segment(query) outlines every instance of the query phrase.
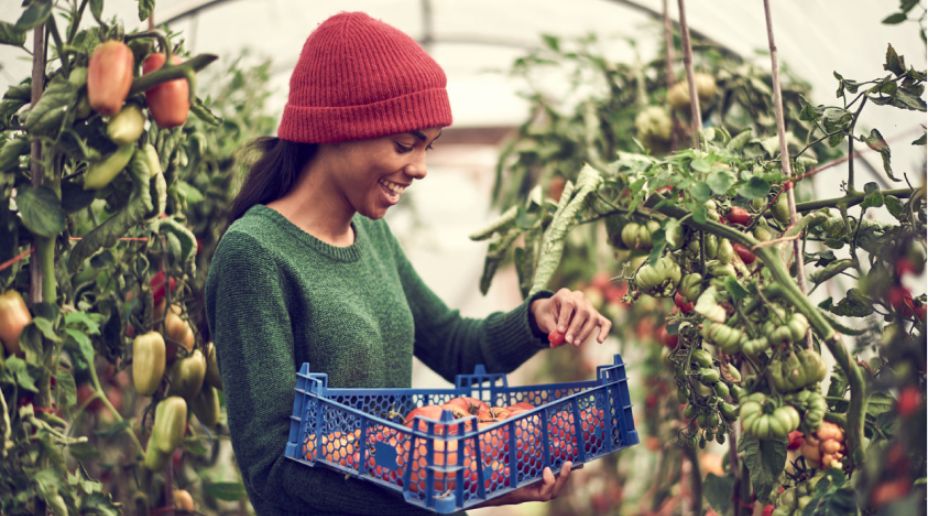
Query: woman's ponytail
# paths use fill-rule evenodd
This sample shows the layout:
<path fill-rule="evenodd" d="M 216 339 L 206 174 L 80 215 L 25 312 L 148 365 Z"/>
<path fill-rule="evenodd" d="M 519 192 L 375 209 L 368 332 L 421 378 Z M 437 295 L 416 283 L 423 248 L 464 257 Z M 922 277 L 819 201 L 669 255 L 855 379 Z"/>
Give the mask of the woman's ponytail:
<path fill-rule="evenodd" d="M 273 137 L 260 137 L 249 144 L 245 153 L 255 152 L 261 155 L 251 166 L 239 192 L 233 202 L 228 219 L 228 225 L 230 225 L 256 204 L 266 204 L 282 197 L 293 188 L 302 170 L 315 154 L 318 148 L 317 144 L 298 143 Z"/>

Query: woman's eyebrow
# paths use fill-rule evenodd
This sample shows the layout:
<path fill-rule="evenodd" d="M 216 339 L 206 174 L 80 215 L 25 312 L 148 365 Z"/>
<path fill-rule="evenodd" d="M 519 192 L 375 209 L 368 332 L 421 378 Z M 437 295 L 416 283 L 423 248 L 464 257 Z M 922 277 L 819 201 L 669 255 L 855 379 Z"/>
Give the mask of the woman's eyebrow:
<path fill-rule="evenodd" d="M 412 135 L 420 141 L 425 141 L 429 138 L 422 132 L 417 130 L 414 131 L 409 131 L 411 132 L 407 133 Z M 438 134 L 432 141 L 436 141 L 442 134 L 440 130 Z"/>

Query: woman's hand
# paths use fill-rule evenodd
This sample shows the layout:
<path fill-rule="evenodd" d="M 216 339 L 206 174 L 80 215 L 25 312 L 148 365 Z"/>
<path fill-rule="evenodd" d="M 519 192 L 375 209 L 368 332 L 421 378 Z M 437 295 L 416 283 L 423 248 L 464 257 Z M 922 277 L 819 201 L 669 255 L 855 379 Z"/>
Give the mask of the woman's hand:
<path fill-rule="evenodd" d="M 549 501 L 559 496 L 565 487 L 572 468 L 572 463 L 568 461 L 562 465 L 559 475 L 555 477 L 550 467 L 544 467 L 542 479 L 535 483 L 515 490 L 498 498 L 479 505 L 473 508 L 518 504 L 526 502 Z"/>
<path fill-rule="evenodd" d="M 559 332 L 566 342 L 578 346 L 587 341 L 595 332 L 597 341 L 601 343 L 606 339 L 612 326 L 612 322 L 597 311 L 581 291 L 571 291 L 567 289 L 560 289 L 551 298 L 537 299 L 531 304 L 530 311 L 539 329 L 548 334 L 552 347 L 559 345 L 557 335 L 552 336 L 552 332 Z"/>

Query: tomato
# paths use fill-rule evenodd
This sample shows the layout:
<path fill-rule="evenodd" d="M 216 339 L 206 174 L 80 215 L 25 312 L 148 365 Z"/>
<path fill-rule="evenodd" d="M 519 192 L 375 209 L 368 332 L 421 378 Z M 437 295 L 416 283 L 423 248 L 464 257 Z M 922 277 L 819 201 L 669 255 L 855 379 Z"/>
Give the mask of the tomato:
<path fill-rule="evenodd" d="M 195 349 L 191 354 L 186 357 L 175 362 L 171 369 L 169 378 L 170 384 L 168 392 L 182 397 L 187 400 L 192 400 L 200 391 L 203 385 L 206 373 L 206 358 L 199 349 Z"/>
<path fill-rule="evenodd" d="M 167 278 L 164 271 L 159 271 L 150 278 L 150 286 L 152 293 L 154 305 L 158 305 L 165 299 L 167 288 L 169 288 L 171 293 L 175 292 L 176 288 L 176 281 L 174 277 Z"/>
<path fill-rule="evenodd" d="M 117 113 L 108 123 L 106 129 L 107 134 L 112 141 L 118 145 L 123 145 L 136 142 L 142 134 L 144 127 L 144 117 L 140 108 L 136 105 L 130 104 Z"/>
<path fill-rule="evenodd" d="M 678 344 L 678 334 L 670 334 L 667 329 L 665 325 L 661 325 L 657 330 L 656 334 L 657 340 L 670 349 L 675 349 Z"/>
<path fill-rule="evenodd" d="M 682 293 L 678 290 L 674 295 L 674 302 L 676 306 L 680 309 L 681 313 L 686 314 L 691 314 L 694 308 L 694 303 L 688 301 Z"/>
<path fill-rule="evenodd" d="M 207 345 L 206 360 L 207 358 L 207 366 L 205 380 L 207 384 L 217 389 L 222 389 L 222 385 L 216 353 L 215 345 L 210 341 Z"/>
<path fill-rule="evenodd" d="M 795 430 L 788 433 L 788 450 L 796 450 L 800 448 L 804 440 L 803 433 L 799 431 Z"/>
<path fill-rule="evenodd" d="M 882 482 L 872 489 L 870 496 L 870 504 L 875 508 L 879 508 L 898 500 L 908 494 L 911 488 L 911 482 L 904 477 L 900 477 L 895 479 Z"/>
<path fill-rule="evenodd" d="M 605 272 L 600 271 L 593 276 L 591 280 L 591 286 L 602 291 L 603 291 L 612 284 L 611 278 L 609 274 Z"/>
<path fill-rule="evenodd" d="M 750 265 L 756 261 L 756 256 L 751 250 L 739 243 L 733 243 L 732 246 L 733 250 L 746 265 Z"/>
<path fill-rule="evenodd" d="M 787 194 L 785 190 L 780 193 L 773 207 L 773 213 L 776 220 L 782 224 L 788 224 L 790 220 L 790 212 Z"/>
<path fill-rule="evenodd" d="M 435 405 L 427 405 L 422 407 L 418 407 L 411 410 L 406 416 L 403 424 L 409 428 L 413 428 L 414 418 L 419 417 L 428 419 L 439 420 L 444 409 L 447 410 L 441 406 Z M 427 430 L 427 425 L 424 421 L 419 423 L 416 429 L 424 431 Z"/>
<path fill-rule="evenodd" d="M 173 491 L 174 509 L 187 512 L 194 512 L 196 508 L 193 498 L 187 490 L 181 489 L 174 489 Z"/>
<path fill-rule="evenodd" d="M 162 128 L 171 128 L 183 125 L 187 119 L 190 107 L 188 82 L 186 78 L 172 80 L 156 85 L 145 92 L 146 99 L 150 112 L 158 126 Z M 165 56 L 161 53 L 152 53 L 143 62 L 143 75 L 162 68 L 165 62 Z M 172 54 L 172 64 L 177 64 L 182 61 L 178 56 Z"/>
<path fill-rule="evenodd" d="M 134 387 L 137 393 L 144 396 L 151 396 L 159 388 L 166 366 L 166 350 L 164 340 L 160 333 L 152 331 L 136 337 L 133 341 L 132 350 L 132 378 Z"/>
<path fill-rule="evenodd" d="M 911 317 L 916 314 L 916 310 L 912 296 L 908 288 L 900 285 L 893 285 L 889 290 L 886 296 L 887 301 L 904 317 Z"/>
<path fill-rule="evenodd" d="M 192 328 L 189 323 L 181 318 L 182 310 L 179 305 L 172 305 L 165 317 L 164 324 L 166 341 L 171 344 L 183 346 L 187 351 L 192 351 L 195 344 L 195 335 Z"/>
<path fill-rule="evenodd" d="M 169 396 L 159 402 L 156 407 L 153 427 L 149 442 L 149 447 L 153 447 L 162 453 L 169 454 L 182 443 L 186 428 L 187 412 L 187 405 L 183 398 L 176 396 Z"/>
<path fill-rule="evenodd" d="M 121 172 L 125 169 L 134 156 L 136 149 L 136 145 L 132 143 L 122 145 L 115 151 L 99 161 L 95 162 L 88 166 L 84 174 L 83 181 L 83 188 L 86 190 L 100 190 L 104 188 Z"/>
<path fill-rule="evenodd" d="M 732 206 L 728 213 L 726 217 L 731 223 L 743 225 L 750 225 L 752 217 L 749 212 L 745 209 L 741 207 L 737 206 Z"/>
<path fill-rule="evenodd" d="M 565 343 L 565 334 L 557 330 L 552 330 L 548 335 L 548 339 L 550 348 L 555 348 Z"/>
<path fill-rule="evenodd" d="M 770 516 L 774 513 L 775 508 L 773 504 L 769 504 L 765 505 L 762 512 L 762 516 Z"/>
<path fill-rule="evenodd" d="M 21 354 L 21 348 L 19 342 L 20 337 L 25 327 L 32 323 L 32 317 L 21 295 L 17 291 L 11 290 L 0 295 L 0 340 L 9 354 Z"/>
<path fill-rule="evenodd" d="M 90 105 L 94 110 L 102 115 L 115 115 L 122 107 L 131 87 L 135 63 L 133 53 L 126 44 L 120 41 L 110 40 L 96 46 L 89 60 L 87 80 L 87 94 Z"/>
<path fill-rule="evenodd" d="M 551 179 L 548 189 L 548 194 L 555 202 L 559 201 L 565 187 L 566 181 L 562 176 L 556 176 Z"/>
<path fill-rule="evenodd" d="M 480 420 L 486 420 L 491 419 L 490 409 L 487 403 L 475 398 L 462 396 L 453 399 L 440 406 L 444 409 L 451 410 L 454 414 L 456 418 L 465 417 L 471 415 L 475 416 Z"/>
<path fill-rule="evenodd" d="M 907 386 L 900 391 L 899 396 L 896 402 L 896 410 L 901 418 L 907 418 L 916 412 L 921 404 L 921 392 L 916 386 Z"/>

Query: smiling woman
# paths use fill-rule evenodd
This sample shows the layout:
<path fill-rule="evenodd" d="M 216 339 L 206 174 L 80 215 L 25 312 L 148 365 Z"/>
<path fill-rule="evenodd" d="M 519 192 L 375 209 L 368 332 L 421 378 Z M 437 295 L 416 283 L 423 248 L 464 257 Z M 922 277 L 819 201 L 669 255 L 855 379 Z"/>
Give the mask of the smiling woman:
<path fill-rule="evenodd" d="M 211 262 L 206 289 L 207 318 L 216 347 L 234 451 L 251 501 L 259 514 L 305 513 L 359 514 L 414 513 L 418 510 L 387 490 L 320 468 L 307 468 L 285 459 L 297 366 L 308 361 L 315 371 L 327 372 L 330 386 L 363 388 L 410 387 L 413 355 L 449 381 L 482 362 L 490 372 L 510 372 L 547 345 L 546 335 L 557 328 L 576 346 L 594 337 L 602 343 L 612 325 L 579 292 L 539 292 L 509 312 L 496 312 L 483 319 L 469 319 L 448 308 L 419 278 L 383 218 L 415 181 L 427 177 L 426 154 L 452 119 L 442 69 L 407 35 L 362 13 L 341 13 L 325 21 L 308 37 L 290 82 L 290 92 L 276 138 L 262 138 L 253 145 L 262 155 L 253 166 L 233 207 L 231 219 Z M 554 498 L 565 485 L 571 467 L 568 462 L 556 479 L 550 470 L 539 483 L 516 490 L 495 503 L 515 503 Z"/>

